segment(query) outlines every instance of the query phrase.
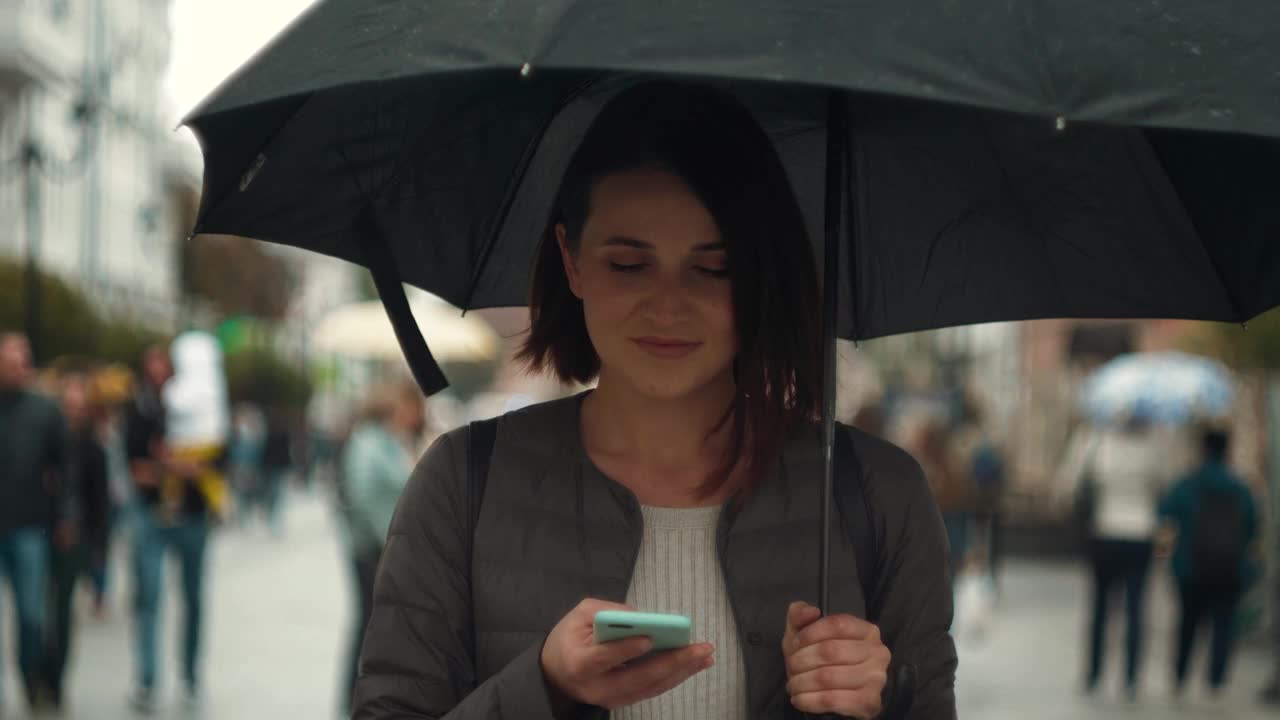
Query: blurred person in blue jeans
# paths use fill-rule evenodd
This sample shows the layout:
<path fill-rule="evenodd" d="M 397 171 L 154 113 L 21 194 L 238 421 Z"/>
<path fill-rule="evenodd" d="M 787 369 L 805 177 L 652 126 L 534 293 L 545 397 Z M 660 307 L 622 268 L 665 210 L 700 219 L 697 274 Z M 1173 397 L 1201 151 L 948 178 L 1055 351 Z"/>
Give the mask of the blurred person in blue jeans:
<path fill-rule="evenodd" d="M 1178 630 L 1175 669 L 1175 692 L 1180 694 L 1184 690 L 1191 653 L 1201 626 L 1209 621 L 1212 631 L 1208 681 L 1211 690 L 1216 697 L 1225 685 L 1234 643 L 1235 615 L 1245 588 L 1256 577 L 1258 569 L 1249 551 L 1258 535 L 1257 508 L 1248 485 L 1228 467 L 1229 434 L 1222 430 L 1210 429 L 1203 434 L 1203 463 L 1175 484 L 1160 504 L 1160 515 L 1176 525 L 1177 535 L 1171 562 L 1181 601 L 1181 617 Z"/>
<path fill-rule="evenodd" d="M 344 713 L 351 705 L 351 695 L 358 672 L 359 656 L 371 608 L 374 578 L 393 513 L 411 472 L 416 450 L 420 445 L 426 424 L 423 398 L 418 387 L 410 382 L 378 389 L 370 397 L 345 446 L 341 460 L 340 500 L 342 500 L 357 599 L 356 618 L 343 697 Z"/>
<path fill-rule="evenodd" d="M 154 712 L 163 567 L 166 551 L 173 551 L 179 562 L 185 620 L 181 643 L 182 677 L 187 705 L 195 705 L 199 696 L 198 661 L 203 622 L 203 585 L 211 515 L 221 510 L 226 500 L 217 465 L 225 459 L 224 447 L 229 431 L 229 413 L 225 406 L 225 379 L 221 377 L 221 358 L 215 339 L 200 333 L 183 333 L 172 345 L 173 363 L 164 347 L 151 347 L 143 357 L 141 382 L 128 413 L 126 436 L 131 470 L 136 483 L 138 506 L 134 519 L 134 560 L 137 679 L 130 703 L 143 714 Z"/>
<path fill-rule="evenodd" d="M 25 336 L 15 333 L 0 334 L 0 469 L 0 572 L 9 579 L 17 617 L 18 660 L 28 701 L 34 709 L 44 704 L 41 691 L 43 667 L 50 536 L 63 548 L 76 542 L 78 505 L 75 487 L 71 485 L 64 418 L 53 400 L 30 389 L 32 374 L 30 346 Z"/>

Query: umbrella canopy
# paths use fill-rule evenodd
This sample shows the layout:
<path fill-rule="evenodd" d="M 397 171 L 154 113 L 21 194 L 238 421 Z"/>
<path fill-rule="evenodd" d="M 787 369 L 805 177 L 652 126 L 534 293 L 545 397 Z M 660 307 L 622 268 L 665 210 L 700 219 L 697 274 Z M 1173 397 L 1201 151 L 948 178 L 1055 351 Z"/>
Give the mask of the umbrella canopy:
<path fill-rule="evenodd" d="M 1229 12 L 1192 0 L 1144 4 L 1089 1 L 1053 9 L 1034 2 L 986 8 L 937 0 L 905 12 L 889 1 L 833 4 L 728 1 L 689 3 L 383 2 L 332 0 L 318 4 L 188 118 L 206 150 L 205 188 L 198 228 L 291 244 L 371 265 L 370 227 L 357 221 L 370 211 L 402 278 L 464 308 L 524 305 L 534 247 L 567 157 L 601 105 L 641 73 L 678 73 L 713 79 L 740 96 L 774 137 L 809 217 L 812 239 L 822 238 L 829 88 L 845 90 L 852 197 L 859 214 L 840 274 L 839 334 L 860 339 L 973 322 L 1051 317 L 1173 317 L 1240 322 L 1280 303 L 1280 142 L 1280 76 L 1260 69 L 1280 67 L 1280 8 L 1264 0 L 1234 4 Z"/>
<path fill-rule="evenodd" d="M 355 357 L 382 360 L 400 360 L 403 356 L 397 337 L 381 301 L 348 304 L 335 309 L 323 317 L 312 331 L 311 344 L 316 350 Z M 439 299 L 428 296 L 411 303 L 412 311 L 437 359 L 444 362 L 476 362 L 493 360 L 498 354 L 499 344 L 497 335 L 484 321 L 470 316 L 464 317 L 459 309 L 451 307 Z"/>
<path fill-rule="evenodd" d="M 1082 404 L 1091 421 L 1106 424 L 1126 417 L 1135 416 L 1166 423 L 1183 423 L 1197 416 L 1218 416 L 1229 411 L 1235 393 L 1229 372 L 1220 364 L 1210 359 L 1178 352 L 1127 354 L 1108 362 L 1090 376 L 1083 389 Z"/>

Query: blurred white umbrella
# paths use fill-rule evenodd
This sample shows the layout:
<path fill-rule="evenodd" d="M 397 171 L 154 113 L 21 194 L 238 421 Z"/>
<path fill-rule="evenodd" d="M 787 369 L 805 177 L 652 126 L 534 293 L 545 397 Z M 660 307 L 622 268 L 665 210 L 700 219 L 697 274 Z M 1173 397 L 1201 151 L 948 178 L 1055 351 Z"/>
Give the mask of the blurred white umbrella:
<path fill-rule="evenodd" d="M 317 323 L 310 337 L 312 350 L 366 359 L 397 361 L 404 357 L 385 309 L 378 300 L 348 304 L 332 310 Z M 499 339 L 489 324 L 473 316 L 463 316 L 461 310 L 434 296 L 424 293 L 414 293 L 410 295 L 413 314 L 434 357 L 440 362 L 476 362 L 492 360 L 498 355 Z"/>
<path fill-rule="evenodd" d="M 1129 414 L 1155 421 L 1175 424 L 1186 422 L 1197 415 L 1220 416 L 1229 412 L 1234 399 L 1234 387 L 1230 373 L 1223 365 L 1211 359 L 1174 351 L 1123 355 L 1105 364 L 1090 376 L 1083 389 L 1082 402 L 1091 419 L 1100 423 L 1110 422 Z"/>

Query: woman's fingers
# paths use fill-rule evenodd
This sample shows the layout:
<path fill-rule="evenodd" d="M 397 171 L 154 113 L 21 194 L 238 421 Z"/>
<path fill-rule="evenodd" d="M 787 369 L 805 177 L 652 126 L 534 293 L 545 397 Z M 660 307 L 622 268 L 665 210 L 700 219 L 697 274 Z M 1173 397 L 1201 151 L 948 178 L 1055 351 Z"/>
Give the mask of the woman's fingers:
<path fill-rule="evenodd" d="M 880 642 L 879 629 L 872 623 L 848 614 L 830 615 L 816 620 L 799 631 L 795 637 L 795 644 L 797 649 L 831 639 L 864 640 L 873 643 Z"/>
<path fill-rule="evenodd" d="M 878 664 L 864 663 L 856 666 L 827 666 L 790 676 L 787 685 L 788 694 L 794 697 L 809 693 L 837 690 L 858 690 L 869 689 L 878 694 L 884 687 L 887 681 L 887 668 Z"/>
<path fill-rule="evenodd" d="M 869 720 L 876 717 L 882 711 L 882 701 L 878 692 L 859 690 L 828 690 L 794 695 L 791 700 L 794 707 L 804 713 L 815 714 L 833 713 L 862 720 Z"/>
<path fill-rule="evenodd" d="M 612 610 L 632 611 L 635 609 L 626 604 L 591 598 L 584 599 L 575 607 L 573 612 L 588 624 L 593 623 L 595 615 L 599 611 Z"/>
<path fill-rule="evenodd" d="M 889 651 L 883 645 L 870 643 L 865 641 L 836 639 L 825 641 L 802 647 L 785 658 L 787 673 L 792 676 L 828 666 L 854 666 L 883 656 L 887 665 Z"/>
<path fill-rule="evenodd" d="M 783 640 L 783 652 L 789 652 L 795 648 L 797 634 L 803 629 L 822 617 L 821 612 L 818 608 L 803 601 L 795 601 L 790 604 L 788 608 L 786 623 Z"/>
<path fill-rule="evenodd" d="M 712 665 L 713 649 L 710 644 L 702 643 L 661 653 L 639 663 L 618 669 L 603 679 L 603 694 L 612 701 L 605 706 L 611 709 L 626 706 L 657 695 L 679 685 L 693 675 Z"/>
<path fill-rule="evenodd" d="M 653 644 L 652 640 L 646 636 L 634 636 L 599 644 L 591 643 L 586 650 L 584 662 L 599 669 L 602 674 L 613 670 L 644 655 L 652 650 Z"/>

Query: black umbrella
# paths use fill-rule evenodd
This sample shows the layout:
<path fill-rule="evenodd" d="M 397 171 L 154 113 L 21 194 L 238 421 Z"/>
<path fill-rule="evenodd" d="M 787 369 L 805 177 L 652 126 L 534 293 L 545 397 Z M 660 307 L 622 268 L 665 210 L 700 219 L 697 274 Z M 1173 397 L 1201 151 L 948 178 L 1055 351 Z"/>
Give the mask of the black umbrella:
<path fill-rule="evenodd" d="M 429 393 L 444 383 L 408 314 L 401 279 L 466 308 L 523 305 L 537 236 L 568 156 L 601 105 L 628 84 L 656 75 L 697 77 L 736 94 L 773 137 L 807 213 L 812 237 L 824 237 L 827 337 L 825 422 L 830 496 L 835 336 L 856 339 L 977 322 L 1052 317 L 1169 317 L 1242 322 L 1280 302 L 1280 7 L 1270 0 L 1240 0 L 1228 6 L 1197 0 L 966 3 L 949 0 L 820 3 L 771 0 L 387 1 L 329 0 L 314 7 L 187 118 L 206 151 L 205 189 L 196 232 L 227 233 L 300 246 L 370 267 L 418 378 Z M 820 604 L 827 606 L 825 556 Z"/>

